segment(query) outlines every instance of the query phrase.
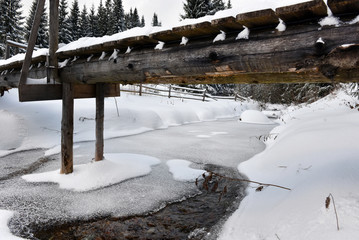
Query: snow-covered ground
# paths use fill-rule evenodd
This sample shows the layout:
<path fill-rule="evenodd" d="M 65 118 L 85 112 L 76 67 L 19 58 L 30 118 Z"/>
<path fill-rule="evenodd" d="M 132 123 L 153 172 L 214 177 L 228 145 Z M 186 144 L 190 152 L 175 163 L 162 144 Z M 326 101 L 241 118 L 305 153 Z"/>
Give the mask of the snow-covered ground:
<path fill-rule="evenodd" d="M 280 121 L 281 125 L 273 129 L 266 141 L 266 150 L 247 161 L 240 164 L 238 169 L 252 180 L 267 183 L 275 184 L 290 188 L 291 191 L 273 187 L 266 187 L 261 191 L 256 191 L 257 186 L 253 184 L 247 189 L 248 196 L 243 200 L 238 209 L 229 219 L 224 226 L 220 238 L 224 240 L 239 239 L 253 240 L 272 239 L 310 239 L 317 240 L 358 239 L 359 233 L 359 195 L 358 191 L 359 175 L 359 147 L 358 143 L 359 129 L 359 101 L 349 96 L 344 91 L 340 91 L 312 104 L 293 107 L 284 110 Z M 339 232 L 337 229 L 336 218 L 333 200 L 327 210 L 325 206 L 325 200 L 331 193 L 334 198 L 339 222 Z"/>

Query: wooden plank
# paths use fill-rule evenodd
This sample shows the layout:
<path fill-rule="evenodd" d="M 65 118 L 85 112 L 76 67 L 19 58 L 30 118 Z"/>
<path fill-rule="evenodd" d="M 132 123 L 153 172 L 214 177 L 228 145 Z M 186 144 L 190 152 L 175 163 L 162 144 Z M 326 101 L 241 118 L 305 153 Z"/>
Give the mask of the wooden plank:
<path fill-rule="evenodd" d="M 278 8 L 276 10 L 276 15 L 286 23 L 308 21 L 321 18 L 325 16 L 327 16 L 327 7 L 323 0 L 312 0 L 314 1 L 309 1 L 292 5 Z"/>
<path fill-rule="evenodd" d="M 61 100 L 63 95 L 62 90 L 62 84 L 32 85 L 27 84 L 20 89 L 21 93 L 19 97 L 20 102 L 38 101 L 57 100 Z M 96 98 L 96 85 L 74 84 L 73 87 L 73 95 L 74 99 L 91 98 Z M 120 89 L 119 84 L 106 84 L 104 87 L 104 97 L 113 97 L 120 96 Z"/>
<path fill-rule="evenodd" d="M 236 19 L 236 18 L 229 16 L 231 17 L 228 17 L 217 19 L 211 21 L 211 25 L 218 29 L 222 30 L 223 31 L 234 31 L 232 30 L 240 31 L 244 29 L 243 25 L 239 23 Z"/>
<path fill-rule="evenodd" d="M 275 13 L 272 9 L 265 9 L 263 10 L 262 10 L 251 12 L 246 13 L 238 14 L 236 18 L 239 23 L 251 29 L 252 28 L 274 27 L 278 25 L 279 24 L 279 20 Z"/>
<path fill-rule="evenodd" d="M 33 51 L 35 46 L 36 41 L 41 18 L 44 8 L 45 0 L 38 0 L 38 2 L 34 18 L 33 24 L 30 35 L 27 49 L 24 62 L 23 63 L 20 78 L 19 87 L 20 89 L 22 84 L 25 84 L 28 74 L 30 65 L 31 65 Z"/>
<path fill-rule="evenodd" d="M 96 86 L 96 142 L 95 157 L 95 161 L 100 161 L 104 159 L 104 155 L 103 157 L 104 151 L 104 83 L 97 83 Z"/>
<path fill-rule="evenodd" d="M 73 87 L 73 83 L 63 83 L 62 85 L 63 89 L 62 110 L 61 135 L 61 167 L 60 174 L 69 174 L 73 172 L 73 120 L 74 108 Z"/>
<path fill-rule="evenodd" d="M 175 34 L 180 36 L 184 36 L 188 38 L 193 38 L 204 37 L 210 35 L 214 35 L 219 33 L 219 29 L 215 26 L 212 26 L 211 22 L 203 22 L 195 24 L 172 28 L 172 32 Z"/>
<path fill-rule="evenodd" d="M 359 1 L 357 0 L 328 0 L 327 3 L 329 7 L 334 15 L 355 15 L 359 14 Z"/>
<path fill-rule="evenodd" d="M 182 37 L 182 36 L 177 34 L 171 30 L 164 30 L 166 31 L 157 32 L 149 35 L 150 38 L 153 39 L 164 42 L 166 42 L 181 41 Z"/>

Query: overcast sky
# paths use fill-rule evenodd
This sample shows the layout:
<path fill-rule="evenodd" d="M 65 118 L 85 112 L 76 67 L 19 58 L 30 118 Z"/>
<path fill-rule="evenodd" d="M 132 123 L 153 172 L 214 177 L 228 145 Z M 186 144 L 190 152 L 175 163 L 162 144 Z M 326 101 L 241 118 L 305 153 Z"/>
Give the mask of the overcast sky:
<path fill-rule="evenodd" d="M 137 7 L 140 17 L 144 14 L 145 18 L 146 24 L 150 24 L 155 11 L 159 17 L 159 19 L 163 25 L 172 25 L 179 20 L 181 12 L 183 14 L 183 0 L 123 0 L 123 5 L 126 12 L 129 12 L 130 8 L 134 8 Z M 82 9 L 85 4 L 89 10 L 94 3 L 96 11 L 101 0 L 79 0 L 80 9 Z M 24 8 L 23 12 L 26 17 L 32 4 L 32 0 L 21 0 Z M 68 0 L 69 7 L 71 7 L 73 0 Z M 107 0 L 102 0 L 104 4 Z M 47 6 L 49 1 L 46 1 Z"/>

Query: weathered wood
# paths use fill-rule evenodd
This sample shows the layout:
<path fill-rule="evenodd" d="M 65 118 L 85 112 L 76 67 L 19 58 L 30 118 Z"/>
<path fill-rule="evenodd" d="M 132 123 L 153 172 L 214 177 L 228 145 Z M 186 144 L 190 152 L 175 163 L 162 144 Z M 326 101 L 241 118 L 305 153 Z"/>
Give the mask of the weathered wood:
<path fill-rule="evenodd" d="M 60 174 L 69 174 L 73 172 L 73 116 L 74 112 L 73 83 L 63 83 L 62 85 L 63 89 L 62 108 L 61 144 L 61 167 Z"/>
<path fill-rule="evenodd" d="M 128 54 L 118 56 L 117 62 L 102 61 L 74 64 L 61 70 L 60 75 L 66 81 L 92 84 L 97 82 L 130 83 L 186 83 L 190 84 L 201 83 L 217 83 L 292 82 L 327 82 L 332 80 L 342 82 L 359 80 L 354 73 L 350 79 L 344 79 L 342 75 L 338 75 L 331 79 L 327 79 L 325 71 L 321 67 L 325 62 L 326 55 L 340 45 L 348 43 L 355 43 L 359 41 L 359 24 L 341 26 L 340 28 L 328 27 L 318 31 L 318 25 L 289 26 L 285 32 L 280 33 L 258 32 L 251 33 L 250 40 L 238 41 L 230 39 L 212 45 L 212 37 L 205 42 L 201 41 L 192 41 L 188 46 L 166 48 L 160 51 L 155 51 L 151 49 L 144 49 L 138 54 Z M 325 39 L 325 47 L 319 51 L 316 47 L 316 43 L 319 38 Z M 342 70 L 358 71 L 349 66 L 342 66 Z M 359 56 L 350 56 L 354 62 Z M 264 76 L 272 76 L 268 79 L 264 79 Z"/>
<path fill-rule="evenodd" d="M 95 157 L 95 161 L 99 161 L 103 160 L 104 148 L 104 84 L 102 83 L 97 83 L 96 86 L 96 144 Z"/>
<path fill-rule="evenodd" d="M 63 95 L 62 90 L 62 84 L 45 84 L 43 85 L 26 85 L 26 88 L 21 88 L 21 93 L 18 99 L 22 102 L 34 101 L 55 100 L 61 100 Z M 73 95 L 74 99 L 89 98 L 96 98 L 96 84 L 89 85 L 81 84 L 73 84 Z M 104 91 L 105 97 L 113 97 L 120 96 L 120 91 L 119 84 L 106 84 L 104 87 Z"/>
<path fill-rule="evenodd" d="M 357 0 L 328 0 L 327 3 L 329 7 L 334 15 L 355 15 L 359 14 L 359 1 Z"/>
<path fill-rule="evenodd" d="M 279 24 L 279 20 L 275 13 L 272 9 L 267 9 L 263 10 L 251 12 L 246 13 L 238 14 L 236 18 L 239 23 L 249 28 L 268 27 L 274 27 Z"/>
<path fill-rule="evenodd" d="M 226 17 L 224 18 L 216 19 L 211 21 L 211 25 L 215 27 L 217 29 L 219 29 L 223 31 L 231 31 L 235 30 L 240 31 L 244 29 L 242 24 L 241 24 L 233 17 Z"/>
<path fill-rule="evenodd" d="M 219 29 L 215 26 L 212 25 L 211 22 L 203 22 L 195 24 L 172 28 L 172 32 L 175 34 L 180 36 L 184 36 L 188 38 L 192 38 L 205 37 L 209 35 L 214 35 L 219 33 Z"/>
<path fill-rule="evenodd" d="M 50 0 L 50 17 L 49 21 L 50 25 L 49 32 L 49 61 L 50 75 L 49 77 L 55 81 L 58 79 L 58 62 L 56 54 L 57 49 L 58 51 L 58 47 L 59 21 L 59 0 Z"/>
<path fill-rule="evenodd" d="M 309 21 L 314 19 L 318 19 L 322 17 L 327 16 L 327 7 L 323 0 L 312 0 L 314 1 L 309 1 L 302 3 L 296 4 L 289 6 L 281 7 L 276 9 L 276 15 L 286 23 L 289 23 L 303 21 Z"/>
<path fill-rule="evenodd" d="M 171 30 L 164 30 L 166 31 L 157 32 L 149 35 L 150 38 L 153 39 L 164 42 L 181 41 L 182 37 L 182 36 L 175 33 Z"/>
<path fill-rule="evenodd" d="M 34 18 L 33 24 L 29 38 L 28 46 L 25 57 L 22 67 L 20 78 L 19 89 L 21 85 L 25 84 L 28 74 L 32 59 L 32 55 L 35 45 L 42 14 L 44 9 L 45 0 L 38 0 L 36 11 Z"/>

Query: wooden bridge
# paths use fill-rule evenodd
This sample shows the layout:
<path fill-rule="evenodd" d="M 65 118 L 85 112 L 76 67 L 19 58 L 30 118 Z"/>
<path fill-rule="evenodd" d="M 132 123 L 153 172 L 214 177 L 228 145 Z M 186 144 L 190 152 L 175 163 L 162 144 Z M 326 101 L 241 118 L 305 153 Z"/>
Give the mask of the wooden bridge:
<path fill-rule="evenodd" d="M 96 160 L 103 160 L 103 135 L 104 97 L 115 96 L 119 93 L 118 84 L 149 83 L 194 84 L 223 83 L 288 83 L 319 82 L 359 82 L 359 21 L 352 21 L 359 13 L 359 0 L 328 0 L 327 4 L 334 16 L 339 18 L 341 22 L 339 26 L 320 26 L 318 21 L 328 15 L 327 6 L 322 0 L 315 0 L 275 9 L 269 9 L 239 14 L 235 17 L 229 17 L 182 26 L 146 35 L 127 37 L 75 49 L 58 51 L 58 0 L 50 0 L 50 45 L 49 54 L 32 57 L 39 21 L 45 0 L 38 0 L 38 6 L 25 59 L 11 61 L 11 59 L 0 65 L 0 91 L 10 88 L 19 88 L 19 101 L 33 101 L 63 99 L 62 138 L 62 173 L 71 173 L 73 164 L 73 101 L 77 98 L 96 97 Z M 225 32 L 226 37 L 222 41 L 212 42 L 221 31 Z M 282 19 L 286 25 L 286 31 L 278 31 L 276 27 Z M 242 30 L 250 32 L 248 39 L 237 39 Z M 165 45 L 162 49 L 154 49 L 159 42 Z M 189 40 L 187 44 L 180 44 L 184 37 Z"/>

